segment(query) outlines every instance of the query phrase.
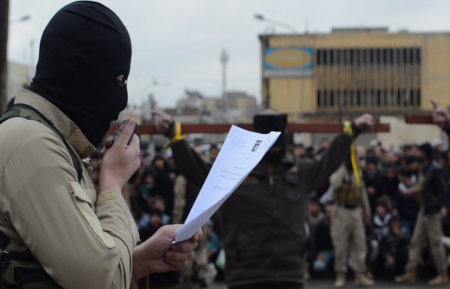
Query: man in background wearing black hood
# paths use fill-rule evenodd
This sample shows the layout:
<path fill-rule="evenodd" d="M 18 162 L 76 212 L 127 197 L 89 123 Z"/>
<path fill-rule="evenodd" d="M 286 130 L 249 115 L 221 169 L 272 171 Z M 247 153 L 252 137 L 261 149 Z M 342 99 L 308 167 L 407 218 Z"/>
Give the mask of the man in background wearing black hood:
<path fill-rule="evenodd" d="M 0 247 L 2 251 L 2 288 L 136 288 L 136 281 L 152 273 L 173 270 L 184 266 L 201 236 L 199 231 L 192 240 L 176 245 L 172 245 L 178 226 L 167 226 L 157 231 L 153 237 L 136 247 L 139 237 L 135 224 L 121 192 L 124 185 L 139 166 L 139 138 L 132 133 L 136 122 L 130 119 L 115 143 L 109 142 L 100 166 L 99 189 L 97 194 L 89 177 L 89 163 L 84 160 L 96 151 L 110 124 L 127 105 L 127 91 L 126 80 L 129 74 L 131 58 L 131 41 L 125 26 L 111 10 L 97 2 L 82 1 L 69 4 L 56 13 L 45 29 L 42 37 L 36 74 L 28 90 L 20 90 L 13 105 L 0 119 Z"/>
<path fill-rule="evenodd" d="M 261 133 L 267 133 L 271 131 L 283 132 L 274 145 L 250 174 L 222 206 L 219 211 L 224 247 L 226 254 L 226 267 L 225 276 L 228 287 L 241 289 L 258 288 L 296 289 L 303 288 L 304 278 L 304 250 L 306 238 L 304 229 L 306 203 L 309 193 L 325 182 L 340 165 L 347 154 L 353 140 L 359 133 L 371 130 L 373 121 L 370 115 L 361 116 L 352 123 L 345 123 L 346 132 L 335 138 L 321 160 L 300 160 L 297 165 L 285 155 L 286 146 L 284 133 L 287 126 L 287 116 L 272 109 L 267 109 L 254 117 L 254 131 Z M 159 112 L 153 112 L 158 115 L 157 129 L 170 138 L 174 158 L 181 173 L 189 180 L 201 188 L 207 176 L 210 168 L 189 146 L 181 134 L 181 124 L 173 121 L 170 115 Z"/>

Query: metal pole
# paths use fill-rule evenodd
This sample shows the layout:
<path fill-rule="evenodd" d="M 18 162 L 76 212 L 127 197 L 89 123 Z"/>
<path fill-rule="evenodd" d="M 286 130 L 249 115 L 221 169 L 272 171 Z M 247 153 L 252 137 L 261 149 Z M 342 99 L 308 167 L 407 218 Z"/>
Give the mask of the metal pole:
<path fill-rule="evenodd" d="M 300 33 L 292 26 L 282 22 L 276 20 L 270 19 L 267 18 L 260 14 L 255 14 L 255 18 L 261 21 L 262 21 L 273 24 L 273 25 L 283 27 L 288 29 L 292 31 L 295 35 L 299 35 Z"/>
<path fill-rule="evenodd" d="M 221 55 L 222 71 L 222 97 L 225 97 L 226 91 L 226 66 L 229 60 L 229 56 L 225 49 L 224 48 Z"/>
<path fill-rule="evenodd" d="M 304 106 L 304 94 L 305 88 L 304 77 L 302 77 L 301 82 L 301 86 L 300 103 L 300 110 L 299 121 L 302 122 L 303 122 Z"/>
<path fill-rule="evenodd" d="M 6 108 L 6 98 L 7 90 L 6 92 L 7 78 L 7 53 L 8 31 L 9 5 L 9 0 L 1 0 L 0 3 L 0 113 L 4 112 Z"/>

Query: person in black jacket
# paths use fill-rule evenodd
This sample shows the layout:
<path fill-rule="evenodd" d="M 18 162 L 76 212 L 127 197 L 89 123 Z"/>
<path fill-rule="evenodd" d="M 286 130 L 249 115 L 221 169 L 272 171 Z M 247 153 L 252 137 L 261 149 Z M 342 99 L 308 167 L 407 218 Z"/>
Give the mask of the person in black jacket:
<path fill-rule="evenodd" d="M 140 229 L 139 232 L 141 240 L 144 241 L 148 239 L 155 234 L 157 230 L 161 227 L 162 227 L 162 217 L 163 213 L 158 209 L 154 209 L 156 210 L 153 210 L 150 217 L 150 221 L 147 225 L 146 227 Z"/>
<path fill-rule="evenodd" d="M 254 128 L 256 132 L 263 133 L 278 131 L 282 133 L 273 146 L 259 163 L 223 204 L 218 212 L 222 233 L 223 246 L 226 256 L 225 282 L 228 287 L 234 289 L 273 289 L 304 289 L 305 217 L 306 204 L 308 193 L 316 189 L 328 179 L 333 172 L 339 168 L 347 154 L 355 137 L 360 133 L 370 131 L 372 127 L 373 117 L 367 114 L 357 118 L 352 122 L 344 122 L 343 133 L 335 138 L 320 160 L 301 160 L 296 163 L 285 154 L 287 146 L 285 135 L 287 124 L 287 115 L 272 109 L 267 109 L 254 116 Z M 164 134 L 170 139 L 170 145 L 178 169 L 188 180 L 201 187 L 206 179 L 210 168 L 189 146 L 181 134 L 182 128 L 180 122 L 175 122 L 171 116 L 157 111 L 152 112 L 160 117 L 156 124 L 157 131 Z"/>
<path fill-rule="evenodd" d="M 176 177 L 176 173 L 171 169 L 167 167 L 167 164 L 164 159 L 160 156 L 155 156 L 152 163 L 153 168 L 155 172 L 154 179 L 154 185 L 153 189 L 154 193 L 163 196 L 165 200 L 166 210 L 167 214 L 172 217 L 174 197 L 173 191 L 174 183 Z"/>
<path fill-rule="evenodd" d="M 363 171 L 364 182 L 366 186 L 367 190 L 368 196 L 371 212 L 375 212 L 377 204 L 379 198 L 383 193 L 383 185 L 385 177 L 384 174 L 377 169 L 378 161 L 375 156 L 369 156 L 366 160 L 366 170 Z"/>
<path fill-rule="evenodd" d="M 448 192 L 448 186 L 444 177 L 444 173 L 439 164 L 433 162 L 433 151 L 430 143 L 426 143 L 419 146 L 419 151 L 418 158 L 421 164 L 418 184 L 413 188 L 413 193 L 422 197 L 422 204 L 420 208 L 409 251 L 409 261 L 406 267 L 406 273 L 402 276 L 396 277 L 396 282 L 401 283 L 414 283 L 416 278 L 416 270 L 424 241 L 428 240 L 431 250 L 436 268 L 438 272 L 438 276 L 429 282 L 429 285 L 443 285 L 449 282 L 447 271 L 447 265 L 445 255 L 445 250 L 441 241 L 443 234 L 441 223 L 441 210 Z"/>
<path fill-rule="evenodd" d="M 399 215 L 394 214 L 389 222 L 389 233 L 383 238 L 382 243 L 382 248 L 384 260 L 384 268 L 387 273 L 397 273 L 401 271 L 407 263 L 408 257 L 408 247 L 409 241 L 406 232 L 406 230 L 402 230 L 402 223 Z"/>
<path fill-rule="evenodd" d="M 385 174 L 382 186 L 382 191 L 380 192 L 384 195 L 388 195 L 391 199 L 393 199 L 397 191 L 398 186 L 399 182 L 398 173 L 397 169 L 396 164 L 392 162 L 388 162 L 386 166 Z"/>
<path fill-rule="evenodd" d="M 334 259 L 334 249 L 331 237 L 330 230 L 330 226 L 332 207 L 331 205 L 326 205 L 325 210 L 324 218 L 317 222 L 317 223 L 313 228 L 311 232 L 310 243 L 310 247 L 311 255 L 313 262 L 313 270 L 318 273 L 326 271 L 329 265 Z"/>

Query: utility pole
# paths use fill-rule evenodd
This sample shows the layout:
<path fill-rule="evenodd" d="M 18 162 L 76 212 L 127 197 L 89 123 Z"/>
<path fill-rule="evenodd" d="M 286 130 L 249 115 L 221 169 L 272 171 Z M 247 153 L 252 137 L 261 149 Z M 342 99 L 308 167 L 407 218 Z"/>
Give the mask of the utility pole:
<path fill-rule="evenodd" d="M 223 69 L 222 74 L 222 97 L 225 97 L 226 91 L 226 66 L 229 60 L 229 56 L 225 49 L 224 48 L 221 55 L 222 71 Z"/>
<path fill-rule="evenodd" d="M 4 112 L 6 108 L 6 98 L 7 90 L 6 92 L 7 76 L 7 52 L 8 30 L 9 8 L 9 0 L 0 0 L 0 114 Z"/>

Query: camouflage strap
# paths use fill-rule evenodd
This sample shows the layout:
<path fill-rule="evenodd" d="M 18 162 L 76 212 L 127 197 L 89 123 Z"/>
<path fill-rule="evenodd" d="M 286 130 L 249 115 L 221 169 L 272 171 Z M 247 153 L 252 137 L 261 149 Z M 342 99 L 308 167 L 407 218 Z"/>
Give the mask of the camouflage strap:
<path fill-rule="evenodd" d="M 28 105 L 24 104 L 15 104 L 6 111 L 0 118 L 0 124 L 9 119 L 17 117 L 21 117 L 26 119 L 35 121 L 39 122 L 44 125 L 55 133 L 58 137 L 64 144 L 70 155 L 74 166 L 77 172 L 78 180 L 81 183 L 82 175 L 82 169 L 81 164 L 75 154 L 73 150 L 67 142 L 63 135 L 59 132 L 51 121 L 47 119 L 44 115 L 34 108 Z"/>
<path fill-rule="evenodd" d="M 58 289 L 63 288 L 55 282 L 45 271 L 39 262 L 32 256 L 26 256 L 16 253 L 3 253 L 1 257 L 2 276 L 1 285 L 1 289 L 8 289 L 12 288 L 23 289 L 33 289 L 37 288 L 46 289 Z"/>

